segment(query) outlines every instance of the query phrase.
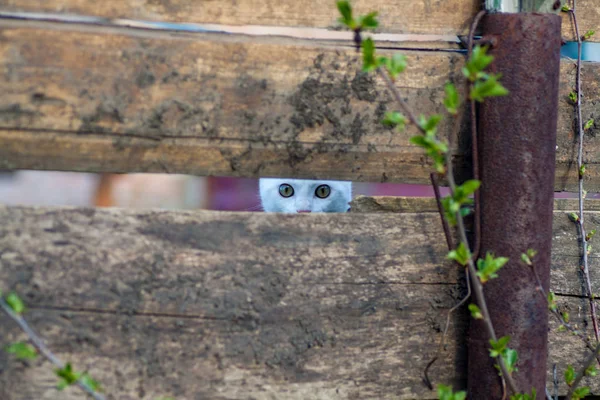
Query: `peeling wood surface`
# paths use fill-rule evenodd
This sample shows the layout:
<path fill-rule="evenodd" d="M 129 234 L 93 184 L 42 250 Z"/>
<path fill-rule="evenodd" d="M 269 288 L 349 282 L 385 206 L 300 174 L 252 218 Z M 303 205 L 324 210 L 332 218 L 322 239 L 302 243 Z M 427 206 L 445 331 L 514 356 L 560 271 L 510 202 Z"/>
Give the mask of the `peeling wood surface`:
<path fill-rule="evenodd" d="M 229 0 L 210 1 L 176 0 L 163 1 L 149 0 L 110 0 L 96 4 L 83 0 L 0 0 L 0 11 L 9 11 L 40 12 L 97 16 L 107 18 L 125 18 L 148 21 L 211 24 L 281 26 L 329 28 L 337 27 L 338 12 L 333 1 L 305 0 L 300 1 L 288 0 L 245 0 L 241 1 Z M 357 15 L 373 11 L 379 11 L 380 30 L 384 32 L 449 35 L 461 35 L 467 34 L 470 22 L 480 8 L 481 2 L 473 0 L 450 0 L 433 3 L 428 0 L 399 0 L 391 1 L 356 0 L 351 3 Z M 600 5 L 594 0 L 578 0 L 577 5 L 579 26 L 582 34 L 590 29 L 600 32 Z M 563 37 L 572 41 L 574 36 L 572 25 L 566 14 L 563 13 Z M 595 41 L 600 40 L 597 35 L 590 40 Z"/>
<path fill-rule="evenodd" d="M 447 310 L 461 295 L 458 270 L 444 261 L 445 244 L 437 212 L 420 212 L 416 204 L 400 213 L 285 215 L 256 213 L 132 211 L 103 209 L 0 207 L 0 280 L 3 290 L 17 289 L 31 309 L 27 317 L 58 354 L 101 379 L 114 399 L 153 399 L 162 394 L 179 398 L 256 398 L 323 399 L 374 398 L 429 399 L 436 397 L 421 384 L 421 371 L 433 354 Z M 576 266 L 578 252 L 575 228 L 561 209 L 555 213 L 551 288 L 558 293 L 560 306 L 569 311 L 574 322 L 584 327 L 588 302 L 577 298 L 582 293 Z M 77 391 L 59 395 L 52 387 L 54 381 L 47 364 L 37 361 L 27 367 L 1 352 L 0 357 L 0 399 L 82 399 Z M 453 321 L 447 352 L 432 370 L 434 380 L 464 387 L 464 313 L 458 313 Z M 553 330 L 550 336 L 551 360 L 558 362 L 560 372 L 584 350 L 576 339 Z M 0 319 L 0 345 L 22 337 L 3 315 Z M 600 212 L 589 211 L 590 230 L 600 224 Z M 600 256 L 593 252 L 591 269 Z M 600 391 L 598 381 L 591 382 L 594 391 Z"/>
<path fill-rule="evenodd" d="M 394 106 L 379 80 L 360 72 L 361 62 L 353 48 L 335 48 L 309 41 L 274 38 L 250 38 L 239 35 L 178 35 L 128 29 L 82 28 L 78 30 L 64 24 L 35 24 L 5 21 L 0 23 L 0 92 L 0 169 L 39 169 L 107 172 L 159 172 L 238 176 L 279 176 L 383 182 L 428 183 L 427 162 L 421 151 L 408 143 L 414 128 L 398 133 L 379 124 L 384 112 Z M 406 51 L 410 66 L 397 82 L 412 108 L 426 114 L 443 113 L 444 82 L 460 79 L 463 56 L 457 53 Z M 562 63 L 561 74 L 556 190 L 575 190 L 577 182 L 576 139 L 573 129 L 573 108 L 567 97 L 574 86 L 575 68 L 571 62 Z M 600 146 L 596 137 L 600 127 L 598 122 L 585 135 L 586 188 L 592 192 L 600 189 Z M 584 120 L 600 114 L 600 64 L 586 64 L 583 70 L 583 85 L 586 95 Z M 459 178 L 468 176 L 468 136 L 462 132 L 455 158 Z M 439 127 L 442 135 L 448 134 L 449 123 Z"/>

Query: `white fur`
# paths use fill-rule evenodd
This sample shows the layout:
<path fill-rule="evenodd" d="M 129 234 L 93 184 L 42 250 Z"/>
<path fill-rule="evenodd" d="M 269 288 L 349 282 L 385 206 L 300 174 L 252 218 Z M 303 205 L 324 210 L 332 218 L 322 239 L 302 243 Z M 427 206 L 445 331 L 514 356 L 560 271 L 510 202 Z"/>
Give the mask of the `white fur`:
<path fill-rule="evenodd" d="M 349 203 L 352 198 L 352 183 L 341 181 L 311 180 L 288 179 L 274 178 L 261 178 L 259 182 L 259 189 L 262 207 L 267 212 L 272 212 L 295 213 L 301 210 L 307 210 L 311 212 L 346 212 L 349 208 Z M 328 197 L 324 199 L 320 198 L 315 195 L 315 191 L 317 187 L 324 184 L 329 185 L 331 191 Z M 279 190 L 280 185 L 285 183 L 292 186 L 294 190 L 293 196 L 286 198 L 280 195 Z"/>

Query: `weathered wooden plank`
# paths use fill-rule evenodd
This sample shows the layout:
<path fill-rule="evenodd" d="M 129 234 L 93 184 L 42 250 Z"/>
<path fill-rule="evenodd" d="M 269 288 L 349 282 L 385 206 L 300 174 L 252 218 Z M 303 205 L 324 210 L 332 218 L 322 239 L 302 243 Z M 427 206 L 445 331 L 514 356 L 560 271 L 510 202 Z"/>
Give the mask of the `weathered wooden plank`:
<path fill-rule="evenodd" d="M 585 283 L 579 266 L 580 260 L 580 251 L 577 233 L 577 226 L 570 220 L 568 215 L 572 212 L 578 212 L 578 199 L 556 199 L 554 203 L 553 246 L 551 267 L 552 271 L 551 281 L 552 287 L 557 293 L 574 296 L 585 295 Z M 358 196 L 351 203 L 351 212 L 356 213 L 400 213 L 423 212 L 433 213 L 437 212 L 437 206 L 434 198 L 415 198 L 384 196 L 374 197 Z M 594 229 L 600 230 L 600 200 L 585 200 L 585 214 L 586 228 L 588 232 Z M 600 274 L 596 273 L 596 266 L 600 261 L 600 251 L 594 244 L 595 239 L 592 239 L 589 257 L 591 279 L 594 281 L 593 287 L 600 287 Z"/>
<path fill-rule="evenodd" d="M 271 0 L 219 1 L 210 1 L 196 2 L 191 0 L 161 1 L 110 0 L 97 7 L 86 1 L 76 0 L 41 1 L 29 0 L 0 0 L 0 10 L 11 11 L 44 12 L 100 16 L 107 18 L 126 18 L 142 20 L 210 24 L 282 26 L 331 28 L 339 25 L 337 21 L 339 14 L 334 1 L 305 0 L 301 1 L 284 0 L 276 2 Z M 392 2 L 382 1 L 359 0 L 351 2 L 358 15 L 372 11 L 380 11 L 381 31 L 402 33 L 447 34 L 467 33 L 469 20 L 477 11 L 479 3 L 473 0 L 464 1 L 456 0 L 442 2 L 434 5 L 427 1 L 396 0 Z"/>
<path fill-rule="evenodd" d="M 4 288 L 16 288 L 31 306 L 33 323 L 60 355 L 73 359 L 103 380 L 114 398 L 147 398 L 139 392 L 174 395 L 178 398 L 414 398 L 434 398 L 421 382 L 421 371 L 435 351 L 444 311 L 456 301 L 456 269 L 434 258 L 443 240 L 438 227 L 420 214 L 392 215 L 315 215 L 304 219 L 289 215 L 208 212 L 178 213 L 106 210 L 4 208 L 0 208 L 0 280 Z M 31 398 L 58 398 L 46 374 L 36 375 L 41 369 L 26 370 L 5 358 L 0 358 L 0 397 L 9 400 Z M 451 341 L 445 360 L 434 368 L 436 377 L 458 386 L 463 376 L 464 357 L 456 354 L 458 341 Z M 17 331 L 1 317 L 0 342 L 14 338 Z M 414 248 L 414 240 L 420 238 L 425 242 L 434 236 L 437 241 Z"/>
<path fill-rule="evenodd" d="M 48 208 L 0 207 L 0 280 L 3 289 L 16 289 L 32 309 L 28 317 L 58 354 L 97 375 L 116 398 L 153 398 L 159 395 L 173 395 L 177 398 L 350 398 L 436 398 L 421 383 L 421 371 L 434 352 L 446 311 L 460 295 L 458 270 L 444 261 L 445 247 L 437 212 L 419 213 L 416 205 L 403 213 L 294 215 L 208 212 L 171 212 Z M 75 392 L 65 396 L 55 391 L 49 366 L 36 361 L 29 369 L 0 353 L 0 397 L 9 400 L 37 398 L 62 399 L 82 398 Z M 459 313 L 453 323 L 447 351 L 431 372 L 434 380 L 464 386 L 464 314 Z M 550 337 L 551 358 L 563 369 L 582 348 L 577 340 L 553 331 Z M 562 239 L 564 227 L 563 210 L 556 212 L 554 252 L 576 258 L 576 249 Z M 586 315 L 585 302 L 561 295 L 561 304 L 567 302 L 574 322 L 581 324 Z M 0 344 L 20 338 L 18 331 L 2 316 L 0 326 Z M 560 280 L 577 280 L 576 272 L 557 274 L 563 267 L 554 260 L 552 286 L 563 294 Z M 589 211 L 588 221 L 598 217 L 598 211 Z M 600 390 L 597 381 L 591 383 L 595 391 Z"/>
<path fill-rule="evenodd" d="M 110 172 L 172 172 L 204 175 L 325 177 L 361 181 L 429 182 L 424 154 L 408 142 L 413 129 L 398 133 L 378 123 L 385 111 L 394 106 L 379 80 L 360 72 L 360 61 L 353 48 L 334 48 L 309 41 L 243 37 L 236 35 L 177 35 L 120 29 L 88 28 L 79 31 L 67 24 L 45 24 L 43 29 L 24 22 L 3 22 L 0 34 L 0 70 L 4 77 L 0 82 L 0 168 L 11 169 L 26 168 Z M 444 82 L 459 79 L 464 56 L 455 53 L 406 51 L 410 67 L 397 82 L 411 107 L 425 114 L 443 112 Z M 575 189 L 578 175 L 574 166 L 576 141 L 573 131 L 573 107 L 567 100 L 574 84 L 574 66 L 567 61 L 561 67 L 561 78 L 556 190 Z M 586 187 L 591 191 L 600 189 L 600 155 L 596 125 L 586 134 Z M 583 77 L 586 96 L 584 119 L 597 115 L 600 102 L 600 65 L 586 64 Z M 468 166 L 462 157 L 469 141 L 461 140 L 464 146 L 455 153 L 459 173 L 465 177 Z M 449 123 L 440 127 L 441 134 L 448 134 Z"/>
<path fill-rule="evenodd" d="M 579 337 L 573 336 L 571 332 L 567 331 L 563 332 L 558 332 L 559 324 L 554 316 L 549 316 L 549 325 L 548 360 L 547 364 L 548 370 L 548 375 L 547 386 L 552 394 L 553 393 L 552 370 L 555 363 L 557 367 L 557 378 L 559 381 L 559 393 L 565 395 L 568 389 L 564 381 L 564 373 L 568 365 L 571 365 L 578 371 L 584 359 L 590 352 L 586 348 L 584 343 Z M 589 315 L 589 303 L 586 299 L 558 296 L 557 303 L 561 312 L 568 312 L 570 317 L 570 323 L 578 328 L 582 332 L 590 338 L 594 337 L 593 330 Z M 592 394 L 591 399 L 597 397 L 600 392 L 599 378 L 595 377 L 589 377 L 583 379 L 583 385 L 591 386 Z M 600 303 L 596 303 L 597 308 Z"/>
<path fill-rule="evenodd" d="M 210 1 L 196 2 L 192 0 L 163 1 L 111 0 L 97 5 L 81 0 L 54 0 L 50 1 L 28 0 L 0 0 L 0 10 L 7 11 L 41 12 L 98 16 L 106 18 L 125 18 L 150 21 L 167 22 L 211 24 L 280 26 L 330 28 L 337 26 L 338 12 L 333 1 L 306 0 L 300 1 L 286 0 L 274 2 L 270 0 L 220 1 Z M 467 33 L 469 24 L 481 5 L 477 0 L 454 0 L 434 3 L 424 0 L 419 1 L 403 0 L 388 1 L 356 0 L 351 2 L 357 14 L 379 11 L 380 30 L 385 32 L 426 34 L 459 35 Z M 577 2 L 578 21 L 582 34 L 590 29 L 600 32 L 600 6 L 593 0 L 581 0 Z M 573 40 L 574 36 L 572 24 L 567 15 L 563 12 L 563 36 L 568 40 Z M 590 40 L 599 41 L 597 36 Z"/>

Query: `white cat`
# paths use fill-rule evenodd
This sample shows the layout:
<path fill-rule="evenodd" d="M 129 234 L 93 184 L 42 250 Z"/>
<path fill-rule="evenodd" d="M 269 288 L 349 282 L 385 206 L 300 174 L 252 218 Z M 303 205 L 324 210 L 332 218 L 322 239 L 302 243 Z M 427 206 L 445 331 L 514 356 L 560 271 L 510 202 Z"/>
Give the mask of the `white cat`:
<path fill-rule="evenodd" d="M 271 178 L 261 178 L 259 182 L 259 189 L 262 206 L 264 211 L 269 212 L 297 213 L 324 212 L 346 212 L 349 208 L 349 203 L 352 198 L 352 183 L 341 181 L 311 180 Z"/>

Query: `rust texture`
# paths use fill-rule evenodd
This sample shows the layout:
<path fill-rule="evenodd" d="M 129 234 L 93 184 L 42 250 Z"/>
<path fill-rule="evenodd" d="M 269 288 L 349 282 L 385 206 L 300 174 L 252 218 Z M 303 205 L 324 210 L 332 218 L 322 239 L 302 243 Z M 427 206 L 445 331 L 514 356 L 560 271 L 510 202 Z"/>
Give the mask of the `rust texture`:
<path fill-rule="evenodd" d="M 532 271 L 520 262 L 520 255 L 531 247 L 539 252 L 533 261 L 546 291 L 549 286 L 552 228 L 553 194 L 557 121 L 561 21 L 558 16 L 547 14 L 491 14 L 483 20 L 483 34 L 486 39 L 494 38 L 497 44 L 491 51 L 495 58 L 490 71 L 503 74 L 502 82 L 510 92 L 509 96 L 486 100 L 479 108 L 479 142 L 482 214 L 481 255 L 491 252 L 510 259 L 497 278 L 487 283 L 485 290 L 488 305 L 498 338 L 510 334 L 510 347 L 518 351 L 518 371 L 514 376 L 520 391 L 530 392 L 533 385 L 537 389 L 538 399 L 544 398 L 546 371 L 548 318 L 546 301 L 536 290 L 536 282 Z M 481 321 L 474 321 L 470 327 L 468 381 L 470 399 L 502 399 L 501 381 L 489 355 L 489 338 Z"/>

